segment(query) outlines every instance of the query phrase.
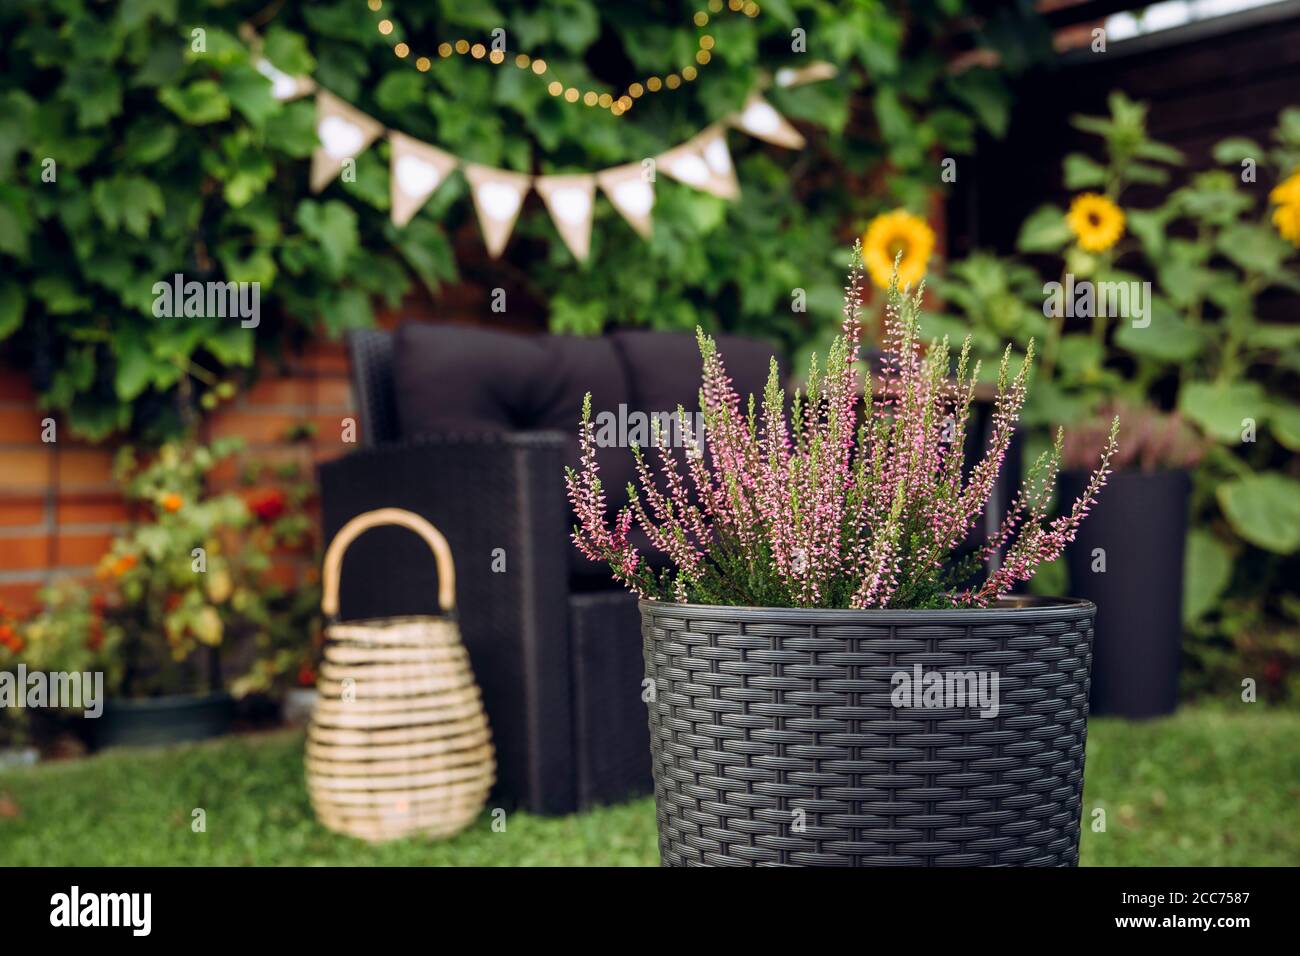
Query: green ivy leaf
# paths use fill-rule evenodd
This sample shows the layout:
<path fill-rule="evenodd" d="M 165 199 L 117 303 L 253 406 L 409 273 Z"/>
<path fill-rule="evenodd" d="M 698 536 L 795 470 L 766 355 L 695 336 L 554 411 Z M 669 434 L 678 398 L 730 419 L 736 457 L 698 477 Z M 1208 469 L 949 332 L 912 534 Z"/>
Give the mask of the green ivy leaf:
<path fill-rule="evenodd" d="M 217 334 L 206 336 L 202 343 L 223 365 L 248 367 L 253 364 L 256 329 L 252 327 L 245 328 L 239 320 L 226 319 Z"/>
<path fill-rule="evenodd" d="M 226 70 L 222 78 L 222 88 L 233 106 L 255 126 L 260 127 L 280 111 L 280 103 L 273 97 L 271 81 L 252 66 L 242 63 L 233 65 Z"/>
<path fill-rule="evenodd" d="M 997 74 L 987 69 L 977 68 L 964 71 L 953 84 L 953 93 L 969 106 L 983 126 L 994 136 L 1000 138 L 1005 134 L 1010 118 L 1010 105 L 1009 94 Z"/>
<path fill-rule="evenodd" d="M 375 88 L 374 92 L 375 100 L 383 109 L 396 112 L 416 107 L 422 100 L 426 91 L 426 83 L 419 73 L 412 71 L 391 72 L 383 78 Z"/>
<path fill-rule="evenodd" d="M 0 282 L 0 343 L 14 333 L 20 326 L 24 317 L 25 299 L 21 287 L 17 282 L 6 280 Z"/>
<path fill-rule="evenodd" d="M 89 65 L 71 70 L 59 91 L 62 98 L 74 104 L 77 112 L 77 124 L 79 128 L 86 129 L 104 125 L 122 111 L 122 90 L 120 80 L 108 68 L 98 65 Z"/>
<path fill-rule="evenodd" d="M 54 315 L 65 315 L 87 310 L 91 304 L 89 297 L 79 294 L 66 276 L 55 274 L 47 274 L 39 277 L 31 284 L 31 292 L 44 303 L 47 312 Z"/>
<path fill-rule="evenodd" d="M 290 31 L 279 25 L 273 25 L 264 35 L 263 55 L 277 68 L 291 77 L 309 75 L 315 70 L 316 62 L 309 50 L 306 39 L 300 34 Z"/>
<path fill-rule="evenodd" d="M 335 275 L 341 274 L 348 257 L 358 246 L 357 214 L 346 204 L 335 199 L 323 204 L 310 200 L 303 200 L 298 207 L 295 220 L 305 234 L 319 245 L 325 257 L 331 273 Z"/>
<path fill-rule="evenodd" d="M 121 335 L 114 341 L 114 350 L 117 360 L 114 382 L 116 395 L 122 402 L 131 402 L 152 385 L 162 363 L 153 355 L 148 343 L 133 336 Z"/>
<path fill-rule="evenodd" d="M 129 33 L 147 24 L 152 18 L 164 24 L 174 24 L 177 18 L 177 0 L 123 0 L 118 10 L 118 22 L 122 30 Z"/>
<path fill-rule="evenodd" d="M 1291 554 L 1300 548 L 1300 481 L 1277 472 L 1264 472 L 1221 485 L 1217 492 L 1218 501 L 1232 527 L 1247 541 L 1266 550 L 1281 554 Z"/>
<path fill-rule="evenodd" d="M 347 288 L 329 296 L 322 302 L 320 315 L 328 335 L 336 339 L 348 330 L 366 328 L 373 324 L 373 313 L 368 295 L 362 290 L 355 288 Z"/>
<path fill-rule="evenodd" d="M 95 208 L 100 218 L 111 231 L 121 228 L 138 237 L 143 237 L 148 233 L 150 220 L 164 213 L 165 207 L 162 192 L 155 183 L 139 175 L 123 175 L 97 181 L 93 188 L 92 197 Z"/>
<path fill-rule="evenodd" d="M 24 195 L 0 185 L 0 253 L 6 253 L 20 260 L 26 260 L 30 254 L 29 235 L 31 226 Z"/>
<path fill-rule="evenodd" d="M 128 129 L 123 148 L 124 155 L 128 162 L 141 166 L 150 165 L 168 156 L 175 150 L 177 141 L 177 128 L 153 118 L 146 118 L 135 123 Z"/>
<path fill-rule="evenodd" d="M 420 279 L 429 292 L 436 294 L 442 283 L 457 279 L 456 264 L 450 244 L 442 227 L 421 214 L 417 216 L 400 231 L 390 223 L 386 224 L 385 232 L 403 259 Z"/>
<path fill-rule="evenodd" d="M 593 5 L 585 0 L 552 0 L 551 7 L 555 13 L 552 22 L 554 38 L 560 45 L 571 53 L 582 53 L 599 36 L 600 28 L 598 15 Z"/>
<path fill-rule="evenodd" d="M 266 146 L 271 149 L 280 151 L 291 157 L 304 158 L 309 157 L 319 143 L 315 129 L 315 115 L 314 105 L 309 101 L 299 101 L 284 105 L 274 123 L 269 124 L 264 131 Z"/>
<path fill-rule="evenodd" d="M 159 101 L 189 125 L 204 125 L 229 119 L 230 113 L 230 99 L 215 80 L 203 79 L 192 82 L 184 88 L 164 87 L 158 91 Z"/>

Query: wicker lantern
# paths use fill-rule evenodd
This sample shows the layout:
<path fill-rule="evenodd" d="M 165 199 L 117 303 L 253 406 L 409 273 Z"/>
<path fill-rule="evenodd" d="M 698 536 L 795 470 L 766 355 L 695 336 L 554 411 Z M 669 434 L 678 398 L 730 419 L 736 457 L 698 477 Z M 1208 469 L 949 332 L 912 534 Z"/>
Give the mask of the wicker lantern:
<path fill-rule="evenodd" d="M 318 686 L 319 696 L 308 730 L 305 760 L 309 793 L 317 816 L 328 828 L 374 843 L 416 834 L 448 837 L 469 825 L 482 810 L 495 777 L 495 761 L 488 723 L 454 615 L 455 588 L 453 560 L 445 538 L 421 516 L 401 509 L 385 508 L 363 514 L 346 523 L 330 544 L 324 560 L 322 609 L 330 622 Z M 384 525 L 400 525 L 418 533 L 433 551 L 437 563 L 441 616 L 414 616 L 336 623 L 341 562 L 350 543 L 365 530 Z"/>

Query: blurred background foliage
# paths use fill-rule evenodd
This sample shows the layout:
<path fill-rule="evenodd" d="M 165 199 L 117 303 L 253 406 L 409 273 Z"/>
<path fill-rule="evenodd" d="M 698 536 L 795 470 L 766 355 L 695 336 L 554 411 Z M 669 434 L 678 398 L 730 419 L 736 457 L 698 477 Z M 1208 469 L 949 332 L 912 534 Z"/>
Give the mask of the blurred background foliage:
<path fill-rule="evenodd" d="M 96 440 L 123 431 L 155 440 L 181 427 L 180 403 L 198 401 L 222 377 L 303 338 L 368 325 L 378 303 L 393 307 L 421 285 L 436 299 L 450 282 L 512 288 L 511 309 L 531 307 L 553 331 L 593 333 L 613 324 L 667 329 L 722 328 L 770 337 L 791 352 L 838 312 L 845 248 L 873 213 L 902 205 L 924 213 L 940 184 L 938 158 L 971 151 L 978 131 L 1003 132 L 1010 103 L 1003 77 L 1046 49 L 1046 34 L 1024 5 L 1007 5 L 975 32 L 965 2 L 772 0 L 753 18 L 723 9 L 708 26 L 717 43 L 697 82 L 644 98 L 624 117 L 555 99 L 530 71 L 432 52 L 444 40 L 490 41 L 491 30 L 505 28 L 508 49 L 543 57 L 569 83 L 620 92 L 629 81 L 689 65 L 700 33 L 690 20 L 702 3 L 598 4 L 592 1 L 387 3 L 397 29 L 385 39 L 364 0 L 300 4 L 163 0 L 12 0 L 0 6 L 6 53 L 0 71 L 0 332 L 12 362 L 30 369 L 45 405 L 66 415 L 76 433 Z M 464 181 L 457 174 L 403 230 L 388 222 L 388 146 L 381 141 L 358 157 L 355 182 L 337 181 L 316 198 L 307 191 L 307 161 L 316 143 L 313 100 L 278 103 L 239 32 L 244 22 L 259 31 L 268 61 L 290 75 L 305 74 L 385 124 L 478 162 L 535 174 L 598 169 L 657 154 L 738 108 L 766 74 L 821 59 L 839 66 L 837 79 L 770 93 L 772 103 L 811 136 L 805 151 L 784 151 L 734 133 L 730 138 L 745 195 L 732 204 L 659 178 L 653 241 L 644 242 L 600 199 L 590 262 L 576 264 L 534 196 L 502 261 L 485 259 Z M 212 317 L 174 321 L 152 316 L 152 285 L 179 272 L 188 279 L 261 282 L 263 320 L 257 330 Z M 951 59 L 996 49 L 1004 66 L 951 72 Z M 428 74 L 411 66 L 421 51 L 435 58 Z M 795 288 L 806 290 L 807 312 L 790 308 Z M 411 59 L 392 55 L 397 40 L 412 44 Z"/>
<path fill-rule="evenodd" d="M 929 335 L 972 336 L 974 351 L 992 366 L 1007 340 L 1022 349 L 1034 336 L 1042 355 L 1024 414 L 1040 445 L 1057 426 L 1071 431 L 1081 454 L 1066 466 L 1089 468 L 1112 413 L 1121 414 L 1122 470 L 1189 469 L 1193 481 L 1184 577 L 1184 686 L 1193 692 L 1240 693 L 1242 677 L 1252 677 L 1268 699 L 1300 701 L 1300 479 L 1295 452 L 1300 451 L 1300 405 L 1296 401 L 1300 363 L 1300 323 L 1264 319 L 1261 299 L 1268 293 L 1294 298 L 1300 291 L 1300 235 L 1290 235 L 1287 216 L 1300 202 L 1300 106 L 1282 110 L 1266 142 L 1229 137 L 1213 147 L 1214 168 L 1172 179 L 1185 161 L 1179 151 L 1148 136 L 1146 106 L 1116 92 L 1109 97 L 1109 115 L 1072 117 L 1072 125 L 1091 135 L 1092 149 L 1065 155 L 1060 176 L 1067 191 L 1101 198 L 1124 225 L 1116 238 L 1089 250 L 1060 206 L 1041 206 L 1021 224 L 1015 257 L 980 251 L 947 265 L 935 284 L 946 310 L 924 318 Z M 1067 275 L 1075 282 L 1114 283 L 1130 289 L 1150 283 L 1145 315 L 1047 316 L 1046 282 L 1065 283 Z M 1034 585 L 1059 594 L 1067 585 L 1059 569 Z M 1171 425 L 1184 424 L 1189 436 L 1170 442 Z M 1135 200 L 1135 185 L 1158 202 Z"/>

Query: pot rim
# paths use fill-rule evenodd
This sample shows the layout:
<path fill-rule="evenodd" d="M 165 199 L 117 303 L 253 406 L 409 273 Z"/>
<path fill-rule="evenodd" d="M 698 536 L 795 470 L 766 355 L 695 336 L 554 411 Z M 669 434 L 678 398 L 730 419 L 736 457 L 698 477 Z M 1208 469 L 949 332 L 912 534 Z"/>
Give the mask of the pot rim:
<path fill-rule="evenodd" d="M 192 694 L 172 694 L 141 698 L 121 696 L 107 698 L 105 704 L 117 707 L 124 707 L 140 711 L 156 710 L 160 711 L 185 707 L 203 706 L 220 703 L 234 702 L 234 696 L 228 691 L 222 690 Z"/>
<path fill-rule="evenodd" d="M 638 600 L 638 608 L 643 612 L 649 610 L 663 615 L 694 620 L 724 619 L 771 623 L 851 624 L 858 623 L 950 626 L 956 623 L 988 624 L 1003 621 L 1010 623 L 1087 617 L 1096 613 L 1095 603 L 1081 598 L 1017 595 L 1001 599 L 996 606 L 985 608 L 918 609 L 842 609 L 788 608 L 712 605 L 667 602 L 650 599 Z"/>

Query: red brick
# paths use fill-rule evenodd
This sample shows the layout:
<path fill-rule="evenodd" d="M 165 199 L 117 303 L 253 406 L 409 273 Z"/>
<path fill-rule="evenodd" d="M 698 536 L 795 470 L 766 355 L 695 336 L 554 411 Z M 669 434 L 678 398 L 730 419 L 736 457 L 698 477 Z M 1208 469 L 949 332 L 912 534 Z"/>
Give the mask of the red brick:
<path fill-rule="evenodd" d="M 42 496 L 31 494 L 26 495 L 0 495 L 0 526 L 8 527 L 41 525 L 45 519 L 45 504 Z"/>
<path fill-rule="evenodd" d="M 11 444 L 35 444 L 42 442 L 42 421 L 46 416 L 34 408 L 20 407 L 0 407 L 0 442 Z"/>
<path fill-rule="evenodd" d="M 11 571 L 29 571 L 49 568 L 57 566 L 50 536 L 44 533 L 0 537 L 0 570 Z"/>
<path fill-rule="evenodd" d="M 304 376 L 265 376 L 258 381 L 244 395 L 244 405 L 249 406 L 297 406 L 305 408 L 312 402 L 312 380 Z"/>
<path fill-rule="evenodd" d="M 61 534 L 55 538 L 54 567 L 83 567 L 95 565 L 110 550 L 113 538 L 111 533 Z"/>
<path fill-rule="evenodd" d="M 112 471 L 113 453 L 106 448 L 62 448 L 57 456 L 58 478 L 61 486 L 113 485 Z"/>
<path fill-rule="evenodd" d="M 313 385 L 313 403 L 317 406 L 318 410 L 327 407 L 351 410 L 353 408 L 351 383 L 349 379 L 342 377 L 321 377 L 314 380 Z"/>
<path fill-rule="evenodd" d="M 51 476 L 52 456 L 50 447 L 31 447 L 24 448 L 0 449 L 0 491 L 39 490 L 43 491 L 49 483 Z"/>
<path fill-rule="evenodd" d="M 347 372 L 349 368 L 349 360 L 345 346 L 341 343 L 315 342 L 294 359 L 295 366 L 300 369 L 321 372 Z"/>
<path fill-rule="evenodd" d="M 131 514 L 130 508 L 117 492 L 97 492 L 68 493 L 60 495 L 56 507 L 56 520 L 61 524 L 85 524 L 118 523 L 128 521 Z"/>

